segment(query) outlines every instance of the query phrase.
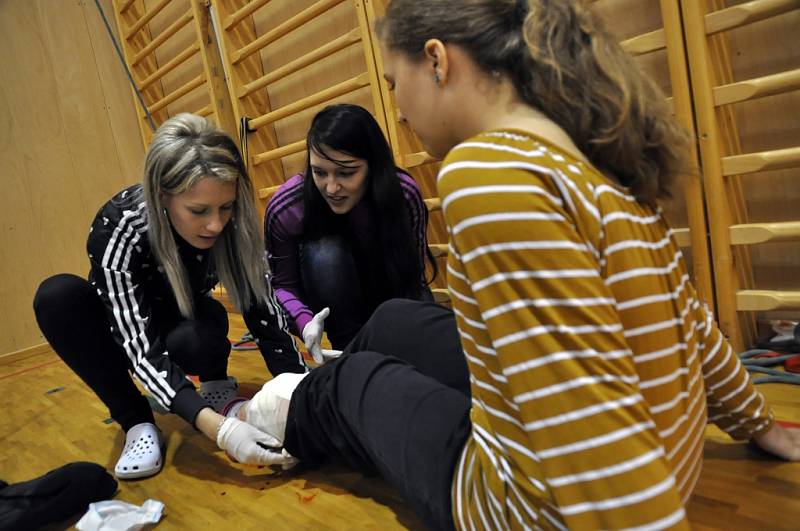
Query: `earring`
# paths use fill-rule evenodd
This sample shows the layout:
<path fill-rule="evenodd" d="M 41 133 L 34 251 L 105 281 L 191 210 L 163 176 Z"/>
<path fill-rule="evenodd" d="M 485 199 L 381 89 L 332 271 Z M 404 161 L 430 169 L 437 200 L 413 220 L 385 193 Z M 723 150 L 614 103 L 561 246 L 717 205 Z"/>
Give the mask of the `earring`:
<path fill-rule="evenodd" d="M 437 85 L 440 84 L 441 80 L 440 75 L 438 72 L 435 72 L 434 78 Z"/>

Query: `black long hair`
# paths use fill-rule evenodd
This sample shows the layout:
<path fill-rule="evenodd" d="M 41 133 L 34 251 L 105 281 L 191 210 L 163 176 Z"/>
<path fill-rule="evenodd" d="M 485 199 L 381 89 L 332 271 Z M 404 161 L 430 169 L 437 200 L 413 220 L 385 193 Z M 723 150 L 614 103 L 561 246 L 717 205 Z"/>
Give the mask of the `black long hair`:
<path fill-rule="evenodd" d="M 315 185 L 310 162 L 311 149 L 327 159 L 327 150 L 335 150 L 368 162 L 368 171 L 365 193 L 361 201 L 365 201 L 369 209 L 371 223 L 367 245 L 357 257 L 368 262 L 358 269 L 374 278 L 370 288 L 383 292 L 371 294 L 382 298 L 397 297 L 420 298 L 425 280 L 424 264 L 415 237 L 412 233 L 411 221 L 397 172 L 409 174 L 395 165 L 391 150 L 382 131 L 373 116 L 363 107 L 349 104 L 337 104 L 325 107 L 313 119 L 307 135 L 307 156 L 303 192 L 304 213 L 303 240 L 314 240 L 333 233 L 341 234 L 344 229 L 341 217 L 333 212 Z M 435 260 L 426 246 L 424 252 L 432 267 L 431 282 L 438 272 Z M 422 222 L 427 226 L 427 211 L 423 208 L 419 214 Z"/>

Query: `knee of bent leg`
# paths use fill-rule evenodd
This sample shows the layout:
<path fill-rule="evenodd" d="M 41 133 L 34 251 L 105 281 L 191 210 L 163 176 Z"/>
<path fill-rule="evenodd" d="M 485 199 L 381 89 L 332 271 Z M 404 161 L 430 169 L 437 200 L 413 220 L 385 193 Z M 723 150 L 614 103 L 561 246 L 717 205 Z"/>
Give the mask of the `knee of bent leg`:
<path fill-rule="evenodd" d="M 224 335 L 212 330 L 202 322 L 191 320 L 187 320 L 182 322 L 166 335 L 166 347 L 171 359 L 185 370 L 193 374 L 201 374 L 221 364 L 226 364 L 230 349 L 230 343 Z"/>
<path fill-rule="evenodd" d="M 414 310 L 414 306 L 419 302 L 413 300 L 398 298 L 393 298 L 382 303 L 376 308 L 369 321 L 376 322 L 400 322 L 404 321 L 403 315 L 407 315 Z"/>
<path fill-rule="evenodd" d="M 42 282 L 36 292 L 33 302 L 34 312 L 38 319 L 52 315 L 65 315 L 75 303 L 83 298 L 90 287 L 87 281 L 75 275 L 69 274 L 59 274 L 48 278 Z"/>
<path fill-rule="evenodd" d="M 319 275 L 320 271 L 325 274 L 326 283 L 334 279 L 344 281 L 349 280 L 356 275 L 354 258 L 348 246 L 340 236 L 329 236 L 303 244 L 302 257 L 303 277 Z"/>

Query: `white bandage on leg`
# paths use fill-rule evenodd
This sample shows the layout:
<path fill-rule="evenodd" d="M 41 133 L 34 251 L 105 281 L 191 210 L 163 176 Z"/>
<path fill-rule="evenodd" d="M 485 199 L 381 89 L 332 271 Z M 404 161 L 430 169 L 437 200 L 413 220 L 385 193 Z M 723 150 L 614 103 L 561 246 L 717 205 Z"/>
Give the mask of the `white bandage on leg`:
<path fill-rule="evenodd" d="M 238 395 L 238 383 L 234 377 L 229 377 L 225 380 L 217 380 L 202 382 L 200 388 L 199 393 L 206 401 L 216 412 L 221 414 L 225 405 Z"/>
<path fill-rule="evenodd" d="M 153 423 L 141 423 L 134 426 L 127 432 L 125 444 L 121 455 L 115 467 L 115 476 L 120 479 L 131 479 L 147 477 L 157 474 L 163 466 L 162 452 L 163 438 L 159 429 Z"/>
<path fill-rule="evenodd" d="M 293 373 L 282 373 L 266 383 L 262 388 L 251 400 L 246 406 L 246 421 L 279 441 L 282 446 L 284 440 L 289 406 L 292 394 L 300 381 L 310 373 L 297 374 Z"/>

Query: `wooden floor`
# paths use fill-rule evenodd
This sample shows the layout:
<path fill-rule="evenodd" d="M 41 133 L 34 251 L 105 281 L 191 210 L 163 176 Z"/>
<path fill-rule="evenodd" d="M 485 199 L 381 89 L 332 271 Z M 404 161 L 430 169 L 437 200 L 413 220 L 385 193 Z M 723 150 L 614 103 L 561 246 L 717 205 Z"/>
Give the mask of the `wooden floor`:
<path fill-rule="evenodd" d="M 121 483 L 115 499 L 140 504 L 150 497 L 165 503 L 165 515 L 157 529 L 267 529 L 274 530 L 321 529 L 423 529 L 419 522 L 388 485 L 378 478 L 368 478 L 333 465 L 314 471 L 294 470 L 282 475 L 251 467 L 231 463 L 215 445 L 174 415 L 157 415 L 157 422 L 168 438 L 165 468 L 157 477 Z M 112 470 L 124 441 L 122 433 L 108 418 L 108 412 L 81 381 L 50 351 L 22 359 L 0 361 L 0 389 L 5 407 L 0 423 L 0 479 L 13 483 L 30 479 L 71 461 L 93 461 Z M 732 442 L 714 428 L 708 429 L 703 473 L 688 511 L 695 529 L 755 530 L 800 529 L 800 463 L 782 463 L 742 444 Z M 230 373 L 238 378 L 245 393 L 254 393 L 269 375 L 257 350 L 231 354 Z M 800 423 L 800 387 L 771 383 L 760 388 L 770 399 L 777 418 Z M 244 329 L 240 318 L 232 315 L 231 338 L 239 338 Z"/>

